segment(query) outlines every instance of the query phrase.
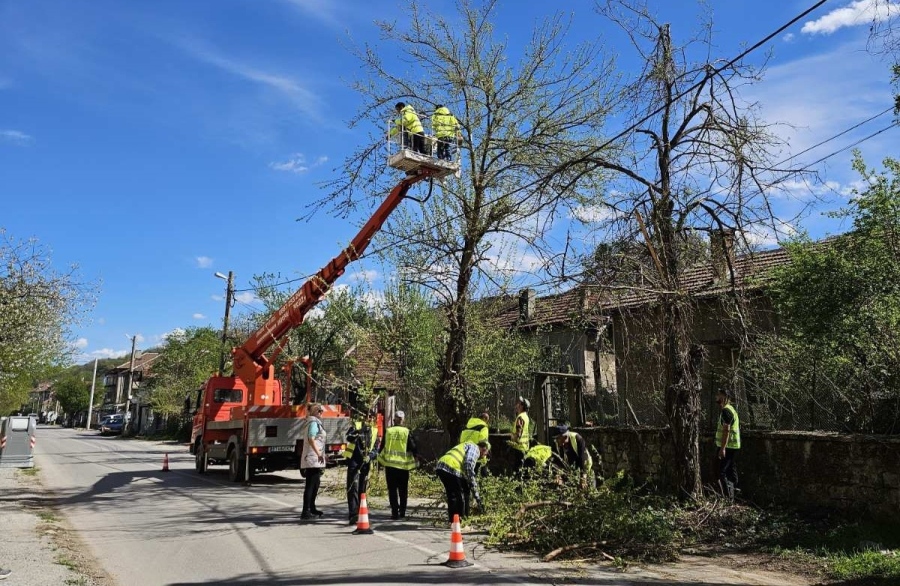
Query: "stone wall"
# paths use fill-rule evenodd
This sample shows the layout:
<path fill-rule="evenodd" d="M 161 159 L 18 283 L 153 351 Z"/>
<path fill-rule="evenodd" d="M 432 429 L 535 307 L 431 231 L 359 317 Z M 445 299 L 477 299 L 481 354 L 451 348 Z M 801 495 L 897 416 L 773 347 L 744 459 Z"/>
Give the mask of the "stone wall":
<path fill-rule="evenodd" d="M 776 504 L 802 509 L 828 509 L 861 514 L 900 522 L 900 438 L 881 436 L 848 435 L 814 432 L 772 432 L 744 430 L 742 434 L 742 448 L 737 460 L 741 498 L 763 505 Z M 663 492 L 677 489 L 672 463 L 674 456 L 669 431 L 664 428 L 588 428 L 576 429 L 590 445 L 595 458 L 595 469 L 606 478 L 622 470 L 641 483 L 647 483 Z M 453 444 L 442 432 L 415 432 L 422 456 L 434 460 Z M 499 473 L 509 470 L 512 460 L 506 434 L 492 434 L 491 470 Z M 717 458 L 711 435 L 702 437 L 701 454 L 703 481 L 704 485 L 715 485 L 717 481 Z"/>

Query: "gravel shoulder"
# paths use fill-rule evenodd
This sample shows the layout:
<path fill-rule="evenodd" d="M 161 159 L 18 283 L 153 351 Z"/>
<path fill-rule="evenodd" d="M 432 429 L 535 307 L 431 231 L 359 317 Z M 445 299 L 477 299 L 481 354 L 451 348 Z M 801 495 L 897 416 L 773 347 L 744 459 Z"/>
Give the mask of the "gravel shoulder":
<path fill-rule="evenodd" d="M 41 486 L 39 468 L 26 469 L 1 468 L 0 475 L 0 527 L 2 534 L 0 541 L 0 567 L 11 570 L 11 574 L 4 583 L 13 586 L 115 586 L 115 583 L 93 558 L 63 514 L 55 508 L 53 495 Z"/>

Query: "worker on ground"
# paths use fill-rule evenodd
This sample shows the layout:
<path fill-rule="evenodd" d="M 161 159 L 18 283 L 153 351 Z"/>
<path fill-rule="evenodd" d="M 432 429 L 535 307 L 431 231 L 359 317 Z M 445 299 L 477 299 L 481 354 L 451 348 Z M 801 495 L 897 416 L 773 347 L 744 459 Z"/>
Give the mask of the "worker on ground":
<path fill-rule="evenodd" d="M 416 458 L 417 452 L 415 442 L 408 429 L 404 424 L 405 415 L 403 411 L 396 411 L 393 425 L 385 433 L 380 452 L 377 457 L 379 464 L 385 467 L 385 474 L 392 520 L 405 519 L 407 506 L 409 472 L 416 467 Z"/>
<path fill-rule="evenodd" d="M 424 128 L 417 114 L 412 106 L 399 101 L 394 107 L 398 117 L 395 121 L 395 126 L 390 129 L 389 136 L 393 137 L 400 133 L 400 144 L 402 148 L 410 148 L 414 151 L 423 154 L 428 154 L 426 148 L 425 143 Z"/>
<path fill-rule="evenodd" d="M 552 458 L 552 448 L 549 446 L 541 444 L 534 444 L 525 455 L 523 463 L 523 468 L 526 470 L 542 470 Z"/>
<path fill-rule="evenodd" d="M 513 450 L 514 459 L 514 470 L 518 472 L 522 467 L 525 455 L 528 451 L 530 447 L 530 420 L 527 411 L 530 407 L 530 401 L 519 395 L 515 405 L 516 418 L 509 443 Z"/>
<path fill-rule="evenodd" d="M 437 158 L 449 161 L 453 155 L 453 148 L 461 142 L 460 124 L 456 118 L 446 106 L 438 104 L 431 117 L 432 127 L 437 143 Z"/>
<path fill-rule="evenodd" d="M 741 446 L 740 426 L 738 413 L 732 403 L 734 398 L 732 390 L 718 390 L 716 397 L 716 402 L 721 410 L 716 429 L 716 435 L 715 439 L 718 452 L 718 458 L 720 466 L 720 485 L 728 499 L 733 501 L 735 496 L 735 486 L 738 480 L 735 458 Z"/>
<path fill-rule="evenodd" d="M 464 430 L 460 434 L 460 443 L 471 442 L 477 444 L 483 441 L 488 441 L 489 437 L 489 421 L 490 417 L 488 411 L 483 411 L 479 417 L 473 417 L 469 419 Z M 480 458 L 476 467 L 476 473 L 485 471 L 488 458 Z"/>
<path fill-rule="evenodd" d="M 436 466 L 435 471 L 445 487 L 447 497 L 448 517 L 451 523 L 455 514 L 462 519 L 468 515 L 468 494 L 473 494 L 479 509 L 483 509 L 478 488 L 477 477 L 475 470 L 476 464 L 479 458 L 485 457 L 489 449 L 489 443 L 484 441 L 477 444 L 470 442 L 461 443 L 450 450 L 440 458 Z"/>
<path fill-rule="evenodd" d="M 325 451 L 326 433 L 324 426 L 320 418 L 324 410 L 321 404 L 313 403 L 309 407 L 306 427 L 307 431 L 301 455 L 300 467 L 304 475 L 305 481 L 301 519 L 310 519 L 314 516 L 322 516 L 324 513 L 316 508 L 316 500 L 320 485 L 322 472 L 326 465 Z"/>
<path fill-rule="evenodd" d="M 555 438 L 559 456 L 562 462 L 571 469 L 579 471 L 580 485 L 583 489 L 595 487 L 596 483 L 592 468 L 593 462 L 586 443 L 580 434 L 570 431 L 567 425 L 558 425 L 555 431 Z"/>
<path fill-rule="evenodd" d="M 377 457 L 377 447 L 378 435 L 375 423 L 377 412 L 373 409 L 368 412 L 364 421 L 355 421 L 351 430 L 347 433 L 345 449 L 342 456 L 348 461 L 347 469 L 346 488 L 349 513 L 349 523 L 354 526 L 357 522 L 360 503 L 360 494 L 367 492 L 368 479 L 370 471 L 370 462 Z"/>

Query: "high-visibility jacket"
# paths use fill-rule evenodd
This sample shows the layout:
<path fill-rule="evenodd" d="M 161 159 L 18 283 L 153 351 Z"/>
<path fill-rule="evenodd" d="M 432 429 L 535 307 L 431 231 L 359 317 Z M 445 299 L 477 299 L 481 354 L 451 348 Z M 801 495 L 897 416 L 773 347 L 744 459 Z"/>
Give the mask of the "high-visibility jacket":
<path fill-rule="evenodd" d="M 578 434 L 570 431 L 566 433 L 572 449 L 578 458 L 581 459 L 581 454 L 578 442 Z M 592 467 L 592 458 L 587 448 L 584 453 L 584 461 L 581 462 L 581 470 L 586 473 L 591 471 Z"/>
<path fill-rule="evenodd" d="M 470 442 L 476 444 L 489 440 L 489 427 L 487 423 L 481 419 L 473 417 L 468 420 L 466 427 L 461 433 L 460 438 L 460 443 Z"/>
<path fill-rule="evenodd" d="M 537 468 L 541 468 L 552 456 L 552 450 L 550 446 L 538 444 L 529 449 L 525 456 L 525 460 L 530 459 L 534 461 Z"/>
<path fill-rule="evenodd" d="M 347 443 L 345 449 L 342 454 L 344 458 L 350 459 L 353 455 L 356 446 L 355 442 L 355 438 L 358 437 L 363 425 L 360 421 L 354 422 L 354 427 L 358 433 L 349 433 L 347 437 Z M 370 433 L 370 439 L 368 448 L 365 452 L 371 452 L 375 446 L 378 438 L 377 434 L 373 428 L 369 425 Z"/>
<path fill-rule="evenodd" d="M 382 449 L 378 456 L 378 461 L 382 466 L 408 470 L 416 469 L 416 461 L 414 456 L 408 449 L 407 441 L 409 436 L 409 429 L 402 426 L 393 426 L 388 429 L 384 436 L 384 444 Z"/>
<path fill-rule="evenodd" d="M 458 121 L 448 108 L 442 106 L 434 111 L 431 118 L 432 126 L 434 133 L 437 138 L 452 138 L 458 135 L 460 125 Z"/>
<path fill-rule="evenodd" d="M 417 114 L 411 105 L 406 105 L 400 112 L 400 117 L 395 120 L 395 125 L 390 132 L 390 136 L 396 135 L 401 129 L 414 134 L 422 134 L 424 129 L 422 124 Z"/>
<path fill-rule="evenodd" d="M 467 476 L 464 466 L 466 447 L 469 442 L 464 442 L 452 448 L 439 459 L 439 462 L 442 462 L 463 477 Z"/>
<path fill-rule="evenodd" d="M 741 445 L 739 416 L 735 408 L 730 404 L 726 404 L 722 411 L 727 410 L 733 415 L 733 422 L 730 428 L 730 433 L 727 441 L 726 448 L 733 449 L 740 449 Z M 716 433 L 716 446 L 721 448 L 723 431 L 722 429 L 723 423 L 721 414 L 720 412 Z"/>
<path fill-rule="evenodd" d="M 516 421 L 522 420 L 522 431 L 520 436 L 512 444 L 513 448 L 524 453 L 528 452 L 530 445 L 530 420 L 528 414 L 525 412 L 517 414 Z"/>

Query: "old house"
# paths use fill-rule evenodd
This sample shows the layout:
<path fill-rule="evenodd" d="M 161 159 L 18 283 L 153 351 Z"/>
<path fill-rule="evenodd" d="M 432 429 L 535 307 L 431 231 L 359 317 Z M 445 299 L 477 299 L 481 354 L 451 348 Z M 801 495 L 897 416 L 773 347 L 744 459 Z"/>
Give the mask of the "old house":
<path fill-rule="evenodd" d="M 539 337 L 545 359 L 539 370 L 582 376 L 581 390 L 583 394 L 581 420 L 590 424 L 660 425 L 665 423 L 662 320 L 659 305 L 651 284 L 638 282 L 633 286 L 618 288 L 582 285 L 560 294 L 538 297 L 530 290 L 522 291 L 516 306 L 511 304 L 500 314 L 500 325 L 520 329 Z M 757 332 L 771 330 L 777 323 L 771 304 L 763 292 L 761 278 L 772 268 L 788 262 L 787 251 L 779 249 L 734 256 L 730 242 L 719 242 L 713 253 L 716 263 L 705 262 L 685 272 L 681 282 L 682 292 L 691 296 L 691 311 L 686 317 L 690 338 L 704 349 L 701 370 L 703 407 L 712 417 L 715 390 L 728 384 L 740 392 L 743 387 L 735 371 L 744 343 Z M 573 415 L 563 397 L 561 410 Z"/>
<path fill-rule="evenodd" d="M 159 357 L 160 353 L 139 351 L 135 353 L 133 370 L 130 358 L 123 363 L 105 372 L 103 379 L 104 392 L 102 405 L 97 412 L 99 416 L 111 413 L 124 412 L 129 398 L 132 402 L 132 420 L 145 421 L 151 416 L 147 402 L 147 398 L 142 391 L 145 381 L 151 374 L 152 363 Z M 132 386 L 129 391 L 129 380 Z"/>

